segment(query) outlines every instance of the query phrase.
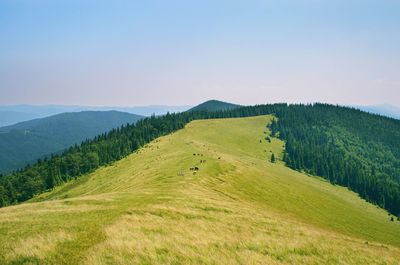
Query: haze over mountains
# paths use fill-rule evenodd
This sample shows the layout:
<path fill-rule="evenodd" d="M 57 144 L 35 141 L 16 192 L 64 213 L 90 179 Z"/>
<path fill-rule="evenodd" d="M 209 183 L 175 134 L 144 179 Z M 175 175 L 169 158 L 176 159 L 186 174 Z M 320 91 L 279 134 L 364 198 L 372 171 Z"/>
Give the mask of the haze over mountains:
<path fill-rule="evenodd" d="M 6 126 L 33 119 L 41 118 L 62 113 L 69 112 L 92 111 L 108 111 L 112 110 L 130 113 L 145 116 L 149 116 L 153 114 L 160 115 L 170 112 L 179 112 L 188 110 L 191 106 L 177 106 L 157 105 L 126 107 L 89 106 L 59 105 L 10 105 L 8 106 L 0 106 L 0 127 Z"/>
<path fill-rule="evenodd" d="M 389 104 L 380 104 L 380 105 L 360 106 L 355 106 L 355 107 L 367 112 L 375 114 L 377 114 L 393 118 L 400 119 L 400 108 Z"/>
<path fill-rule="evenodd" d="M 37 159 L 56 153 L 60 152 L 69 147 L 76 144 L 80 144 L 84 140 L 89 139 L 125 124 L 131 124 L 142 118 L 143 116 L 123 112 L 113 111 L 82 111 L 84 112 L 65 113 L 59 114 L 44 118 L 31 120 L 13 125 L 0 128 L 0 173 L 5 173 L 23 167 L 29 163 L 36 162 Z"/>

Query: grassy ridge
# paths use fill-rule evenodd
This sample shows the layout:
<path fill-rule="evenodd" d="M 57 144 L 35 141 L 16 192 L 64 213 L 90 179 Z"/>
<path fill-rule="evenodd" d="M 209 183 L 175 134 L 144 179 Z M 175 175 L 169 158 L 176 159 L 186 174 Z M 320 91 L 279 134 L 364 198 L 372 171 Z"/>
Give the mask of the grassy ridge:
<path fill-rule="evenodd" d="M 400 226 L 398 222 L 391 222 L 384 211 L 360 199 L 353 193 L 344 188 L 332 185 L 321 179 L 307 176 L 289 169 L 280 162 L 273 164 L 268 161 L 272 151 L 279 158 L 283 149 L 283 142 L 273 138 L 271 143 L 264 140 L 267 123 L 271 121 L 271 115 L 247 118 L 192 121 L 185 129 L 158 139 L 135 153 L 109 167 L 105 167 L 34 199 L 35 202 L 0 209 L 0 264 L 20 264 L 29 263 L 46 264 L 216 264 L 298 264 L 302 263 L 315 264 L 339 263 L 346 264 L 395 264 L 400 258 Z M 195 175 L 189 167 L 200 167 Z"/>

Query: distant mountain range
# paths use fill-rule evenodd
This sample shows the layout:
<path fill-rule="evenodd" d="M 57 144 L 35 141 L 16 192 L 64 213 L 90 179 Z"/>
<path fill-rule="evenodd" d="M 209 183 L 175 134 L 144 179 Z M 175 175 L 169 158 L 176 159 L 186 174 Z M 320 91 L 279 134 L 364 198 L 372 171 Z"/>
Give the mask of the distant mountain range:
<path fill-rule="evenodd" d="M 41 117 L 39 114 L 23 112 L 11 110 L 0 110 L 0 127 L 14 124 L 20 122 L 30 120 Z"/>
<path fill-rule="evenodd" d="M 53 153 L 60 152 L 69 147 L 91 138 L 127 123 L 133 123 L 142 118 L 143 116 L 117 111 L 86 111 L 80 112 L 58 114 L 49 117 L 27 121 L 10 126 L 0 128 L 0 173 L 4 173 L 17 169 L 35 161 L 42 157 Z"/>
<path fill-rule="evenodd" d="M 382 105 L 363 106 L 353 106 L 359 109 L 370 113 L 377 114 L 393 118 L 400 119 L 400 108 L 392 105 L 386 104 L 380 104 Z"/>
<path fill-rule="evenodd" d="M 79 106 L 55 105 L 45 105 L 41 106 L 29 105 L 10 105 L 8 106 L 0 106 L 0 127 L 6 126 L 29 120 L 47 117 L 49 116 L 67 112 L 94 111 L 108 111 L 113 110 L 135 114 L 145 116 L 149 116 L 153 114 L 158 115 L 166 114 L 168 112 L 182 112 L 191 108 L 191 106 L 177 106 L 155 105 L 146 106 L 128 107 L 107 107 Z"/>

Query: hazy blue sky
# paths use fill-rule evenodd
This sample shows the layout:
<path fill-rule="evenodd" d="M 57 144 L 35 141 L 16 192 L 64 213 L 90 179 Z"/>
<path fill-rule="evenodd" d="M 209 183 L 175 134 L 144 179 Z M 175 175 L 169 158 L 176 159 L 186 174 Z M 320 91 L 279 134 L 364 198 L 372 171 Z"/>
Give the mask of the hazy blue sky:
<path fill-rule="evenodd" d="M 245 104 L 276 102 L 312 102 L 319 101 L 343 104 L 367 104 L 388 103 L 400 106 L 400 0 L 357 1 L 323 0 L 263 1 L 188 1 L 161 1 L 39 0 L 0 0 L 0 104 L 60 104 L 105 105 L 194 104 L 213 98 Z"/>

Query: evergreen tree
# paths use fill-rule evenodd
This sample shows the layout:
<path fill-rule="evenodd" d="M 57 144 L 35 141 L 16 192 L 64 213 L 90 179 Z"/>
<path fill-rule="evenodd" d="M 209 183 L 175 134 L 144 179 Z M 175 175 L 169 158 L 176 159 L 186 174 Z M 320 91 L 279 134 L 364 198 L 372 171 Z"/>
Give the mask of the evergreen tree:
<path fill-rule="evenodd" d="M 270 161 L 273 163 L 277 162 L 276 161 L 274 153 L 272 153 Z"/>

